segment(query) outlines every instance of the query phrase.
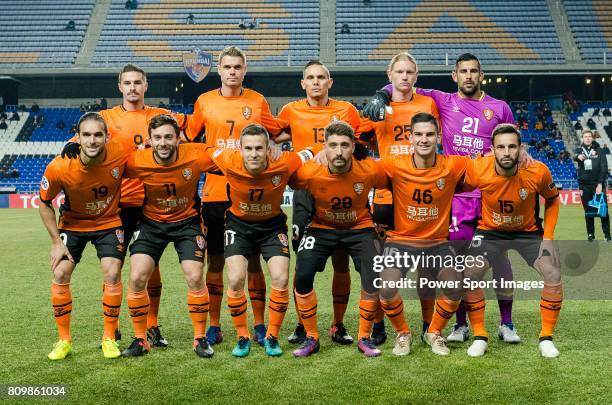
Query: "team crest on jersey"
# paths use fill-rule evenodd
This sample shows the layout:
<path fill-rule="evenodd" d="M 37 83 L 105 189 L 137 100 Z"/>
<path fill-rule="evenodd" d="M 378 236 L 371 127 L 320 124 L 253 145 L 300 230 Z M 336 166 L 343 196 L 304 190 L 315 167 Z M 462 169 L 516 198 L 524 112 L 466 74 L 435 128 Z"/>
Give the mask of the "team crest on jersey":
<path fill-rule="evenodd" d="M 360 182 L 358 183 L 354 183 L 353 188 L 357 195 L 361 195 L 365 188 L 364 183 Z"/>
<path fill-rule="evenodd" d="M 460 111 L 459 107 L 455 104 L 453 104 L 452 109 L 453 112 L 460 112 Z"/>
<path fill-rule="evenodd" d="M 519 191 L 519 196 L 521 199 L 522 200 L 526 200 L 528 196 L 528 192 L 525 188 L 521 188 Z"/>
<path fill-rule="evenodd" d="M 281 234 L 283 233 L 279 234 L 278 235 L 279 240 L 284 247 L 288 247 L 288 238 L 286 234 Z"/>
<path fill-rule="evenodd" d="M 47 178 L 45 177 L 47 176 L 43 176 L 41 180 L 41 188 L 44 190 L 48 190 L 49 188 L 49 183 Z"/>
<path fill-rule="evenodd" d="M 119 177 L 119 169 L 118 167 L 114 167 L 111 171 L 111 176 L 116 179 L 120 178 Z"/>
<path fill-rule="evenodd" d="M 443 190 L 445 186 L 445 179 L 443 178 L 441 178 L 436 181 L 436 185 L 439 190 Z"/>
<path fill-rule="evenodd" d="M 244 106 L 242 110 L 242 115 L 243 113 L 244 118 L 248 120 L 252 115 L 252 109 L 248 106 Z"/>
<path fill-rule="evenodd" d="M 120 229 L 117 229 L 115 232 L 117 239 L 121 245 L 122 244 L 124 243 L 124 231 Z"/>
<path fill-rule="evenodd" d="M 493 118 L 493 114 L 494 114 L 492 110 L 487 108 L 483 112 L 483 114 L 486 120 L 489 121 Z"/>
<path fill-rule="evenodd" d="M 282 177 L 281 175 L 276 175 L 271 178 L 272 185 L 273 184 L 276 188 L 281 183 Z"/>
<path fill-rule="evenodd" d="M 192 170 L 189 168 L 185 168 L 184 170 L 183 168 L 182 174 L 186 181 L 190 180 L 193 174 Z"/>
<path fill-rule="evenodd" d="M 201 235 L 197 235 L 196 238 L 196 243 L 198 247 L 200 250 L 204 250 L 206 246 L 206 242 L 204 237 Z"/>
<path fill-rule="evenodd" d="M 183 63 L 186 73 L 194 82 L 199 83 L 206 77 L 210 70 L 213 58 L 211 54 L 201 51 L 197 47 L 194 51 L 187 53 L 183 53 Z"/>

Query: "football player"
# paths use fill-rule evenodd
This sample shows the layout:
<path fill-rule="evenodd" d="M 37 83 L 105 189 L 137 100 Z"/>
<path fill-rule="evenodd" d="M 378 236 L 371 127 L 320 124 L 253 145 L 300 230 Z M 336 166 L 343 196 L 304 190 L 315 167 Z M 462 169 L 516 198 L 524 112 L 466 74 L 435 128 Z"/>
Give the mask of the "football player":
<path fill-rule="evenodd" d="M 52 292 L 52 305 L 60 339 L 48 355 L 49 360 L 62 360 L 72 352 L 72 342 L 70 328 L 72 306 L 72 295 L 70 285 L 72 273 L 77 265 L 88 242 L 95 246 L 103 275 L 104 285 L 102 303 L 104 318 L 104 331 L 102 341 L 102 350 L 105 358 L 117 358 L 121 354 L 115 337 L 122 298 L 121 270 L 125 251 L 125 240 L 119 213 L 119 198 L 122 178 L 128 154 L 118 140 L 108 141 L 107 129 L 104 119 L 97 113 L 90 112 L 83 115 L 78 122 L 76 140 L 79 146 L 78 159 L 55 158 L 46 168 L 40 187 L 40 216 L 52 240 L 50 265 L 53 273 Z M 63 189 L 65 196 L 60 212 L 59 224 L 51 202 Z"/>
<path fill-rule="evenodd" d="M 197 100 L 194 106 L 194 112 L 189 121 L 188 132 L 191 141 L 196 140 L 196 136 L 209 146 L 227 149 L 240 149 L 240 133 L 248 124 L 257 123 L 262 125 L 274 136 L 281 132 L 280 125 L 271 113 L 266 99 L 256 91 L 244 87 L 243 83 L 247 68 L 247 59 L 243 51 L 233 45 L 222 50 L 219 56 L 217 69 L 221 79 L 221 87 L 202 94 Z M 219 321 L 224 288 L 223 284 L 224 250 L 223 244 L 224 216 L 230 205 L 227 193 L 227 181 L 223 175 L 208 174 L 203 190 L 202 217 L 209 243 L 207 247 L 208 270 L 206 276 L 206 281 L 210 294 L 210 308 L 211 312 L 210 327 L 207 332 L 208 341 L 213 345 L 221 342 L 223 338 Z M 254 332 L 254 340 L 262 346 L 266 333 L 265 320 L 266 284 L 258 256 L 249 259 L 248 288 L 255 321 Z"/>
<path fill-rule="evenodd" d="M 478 281 L 490 265 L 488 258 L 504 255 L 508 249 L 515 249 L 529 265 L 536 269 L 544 281 L 540 302 L 541 324 L 539 348 L 542 357 L 556 358 L 559 353 L 552 340 L 555 326 L 558 319 L 563 297 L 559 255 L 553 241 L 555 228 L 558 218 L 560 203 L 557 189 L 548 168 L 542 163 L 537 161 L 525 168 L 519 168 L 518 159 L 521 143 L 521 132 L 513 125 L 501 124 L 495 128 L 492 134 L 493 155 L 474 162 L 466 171 L 465 184 L 481 190 L 482 200 L 482 215 L 469 249 L 476 254 L 485 254 L 486 259 L 483 266 L 476 266 L 466 271 L 465 277 Z M 466 291 L 465 302 L 474 331 L 474 341 L 468 350 L 468 355 L 475 357 L 482 356 L 487 348 L 487 333 L 484 322 L 485 304 L 483 290 L 478 288 Z M 545 199 L 544 226 L 538 216 L 540 195 Z"/>

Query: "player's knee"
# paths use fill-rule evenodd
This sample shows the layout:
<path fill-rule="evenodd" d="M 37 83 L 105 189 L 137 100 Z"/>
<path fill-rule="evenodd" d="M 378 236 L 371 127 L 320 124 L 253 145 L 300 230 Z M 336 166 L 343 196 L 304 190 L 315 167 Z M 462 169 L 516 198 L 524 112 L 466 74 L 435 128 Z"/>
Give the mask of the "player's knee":
<path fill-rule="evenodd" d="M 536 261 L 535 266 L 537 268 L 543 279 L 547 283 L 559 283 L 561 280 L 561 273 L 560 268 L 553 264 L 549 257 L 542 257 Z"/>
<path fill-rule="evenodd" d="M 71 271 L 67 271 L 67 269 L 63 269 L 57 268 L 54 271 L 54 282 L 58 284 L 66 284 L 70 283 L 71 277 Z"/>

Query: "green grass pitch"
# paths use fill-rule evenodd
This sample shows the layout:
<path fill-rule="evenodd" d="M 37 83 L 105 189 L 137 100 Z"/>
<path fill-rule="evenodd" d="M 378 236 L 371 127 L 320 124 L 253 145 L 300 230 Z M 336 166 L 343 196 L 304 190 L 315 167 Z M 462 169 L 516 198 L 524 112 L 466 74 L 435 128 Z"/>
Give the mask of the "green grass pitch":
<path fill-rule="evenodd" d="M 225 338 L 212 359 L 198 359 L 191 350 L 191 326 L 186 307 L 186 287 L 173 249 L 167 249 L 161 263 L 164 287 L 160 312 L 160 325 L 171 346 L 165 349 L 155 349 L 143 358 L 105 360 L 98 347 L 102 331 L 101 298 L 101 276 L 94 250 L 90 245 L 72 280 L 74 307 L 72 321 L 74 354 L 63 361 L 51 363 L 46 357 L 57 337 L 50 306 L 50 272 L 48 264 L 49 239 L 36 210 L 4 209 L 0 211 L 2 239 L 0 250 L 1 298 L 0 384 L 69 384 L 69 401 L 81 403 L 185 403 L 290 403 L 294 402 L 329 403 L 531 403 L 610 403 L 612 377 L 610 339 L 612 335 L 612 301 L 566 301 L 557 327 L 556 342 L 562 354 L 558 359 L 542 359 L 538 352 L 539 310 L 537 301 L 515 302 L 514 318 L 524 342 L 513 346 L 499 343 L 495 335 L 498 318 L 497 304 L 491 300 L 487 310 L 488 328 L 492 335 L 489 351 L 483 358 L 473 359 L 466 355 L 467 344 L 451 345 L 452 354 L 444 359 L 434 355 L 418 340 L 413 343 L 413 352 L 404 358 L 391 355 L 393 339 L 388 321 L 389 341 L 381 347 L 384 353 L 380 358 L 365 359 L 354 346 L 344 347 L 332 343 L 326 333 L 331 320 L 331 270 L 320 274 L 316 281 L 319 300 L 319 324 L 322 335 L 320 353 L 305 359 L 293 359 L 286 337 L 295 325 L 296 317 L 292 302 L 280 337 L 285 354 L 280 358 L 267 358 L 258 345 L 247 359 L 235 359 L 229 354 L 235 341 L 230 318 L 224 303 L 222 321 Z M 562 207 L 557 233 L 557 239 L 583 239 L 584 229 L 581 207 Z M 352 335 L 357 333 L 358 277 L 353 273 L 353 287 L 346 323 Z M 406 303 L 408 320 L 416 336 L 420 331 L 420 306 L 415 300 Z M 132 329 L 125 302 L 120 321 L 124 337 L 122 349 L 129 344 Z M 128 279 L 127 265 L 122 278 Z"/>

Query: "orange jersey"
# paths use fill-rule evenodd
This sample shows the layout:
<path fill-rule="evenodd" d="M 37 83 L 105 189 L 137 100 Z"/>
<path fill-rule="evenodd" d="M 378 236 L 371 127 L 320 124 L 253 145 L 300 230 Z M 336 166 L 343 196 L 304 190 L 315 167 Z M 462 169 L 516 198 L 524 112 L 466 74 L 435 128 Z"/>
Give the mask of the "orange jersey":
<path fill-rule="evenodd" d="M 268 167 L 261 173 L 254 175 L 248 172 L 244 167 L 243 159 L 240 151 L 217 149 L 212 154 L 213 160 L 226 177 L 229 184 L 229 195 L 231 202 L 230 212 L 240 219 L 249 222 L 261 222 L 281 214 L 281 203 L 285 188 L 290 177 L 302 164 L 302 159 L 298 153 L 290 152 L 284 152 L 280 160 L 268 162 Z"/>
<path fill-rule="evenodd" d="M 123 144 L 127 153 L 134 151 L 148 138 L 148 125 L 150 120 L 155 116 L 161 114 L 168 114 L 174 117 L 183 131 L 188 123 L 185 114 L 172 113 L 168 110 L 161 108 L 146 106 L 142 110 L 127 111 L 121 104 L 110 109 L 104 110 L 100 112 L 106 123 L 108 128 L 109 139 L 117 139 Z M 144 189 L 141 181 L 136 179 L 124 179 L 122 184 L 121 195 L 121 204 L 127 206 L 142 206 L 144 197 Z"/>
<path fill-rule="evenodd" d="M 487 156 L 473 162 L 467 169 L 465 179 L 466 184 L 480 189 L 482 197 L 482 216 L 478 224 L 478 229 L 511 232 L 528 232 L 541 230 L 541 220 L 539 216 L 539 195 L 547 199 L 552 199 L 558 197 L 558 192 L 549 169 L 542 163 L 537 161 L 527 168 L 519 168 L 514 176 L 506 177 L 496 173 L 494 156 Z"/>
<path fill-rule="evenodd" d="M 121 184 L 126 162 L 129 155 L 119 141 L 109 141 L 106 147 L 106 157 L 100 164 L 93 166 L 87 166 L 83 164 L 80 158 L 72 159 L 57 157 L 48 165 L 41 181 L 40 192 L 40 198 L 44 201 L 52 201 L 62 189 L 65 194 L 65 200 L 60 210 L 61 214 L 58 227 L 64 230 L 83 232 L 90 232 L 122 226 L 119 214 L 119 203 Z"/>
<path fill-rule="evenodd" d="M 375 134 L 378 147 L 379 156 L 383 159 L 392 156 L 412 154 L 412 146 L 409 139 L 411 129 L 410 124 L 413 116 L 418 113 L 423 112 L 431 114 L 438 119 L 439 115 L 437 107 L 433 98 L 415 93 L 414 91 L 412 100 L 401 102 L 392 101 L 390 105 L 394 114 L 387 114 L 385 120 L 375 123 L 366 119 L 362 119 L 361 127 L 364 132 L 373 130 Z M 388 189 L 375 190 L 374 199 L 374 204 L 393 204 L 392 194 Z"/>
<path fill-rule="evenodd" d="M 320 144 L 324 143 L 324 128 L 334 120 L 343 121 L 347 123 L 357 131 L 359 127 L 360 121 L 359 112 L 351 103 L 330 98 L 325 106 L 313 106 L 309 105 L 307 99 L 298 100 L 289 103 L 284 106 L 278 116 L 280 120 L 285 121 L 290 132 L 294 151 L 299 151 L 304 149 L 311 148 L 316 144 Z"/>
<path fill-rule="evenodd" d="M 387 186 L 388 179 L 382 166 L 381 162 L 369 158 L 361 161 L 353 159 L 351 170 L 341 174 L 332 174 L 327 167 L 311 161 L 302 166 L 291 179 L 290 186 L 295 189 L 306 189 L 313 195 L 315 211 L 313 219 L 309 227 L 329 229 L 360 229 L 374 227 L 369 205 L 369 191 L 373 188 L 383 188 Z"/>
<path fill-rule="evenodd" d="M 161 165 L 155 161 L 152 149 L 141 150 L 134 153 L 127 162 L 125 176 L 139 179 L 144 183 L 145 195 L 145 202 L 143 208 L 143 215 L 147 218 L 159 222 L 178 222 L 199 215 L 200 201 L 197 193 L 200 176 L 204 172 L 217 169 L 207 151 L 207 145 L 199 144 L 178 144 L 178 159 L 173 163 L 166 165 Z"/>
<path fill-rule="evenodd" d="M 264 126 L 273 137 L 281 132 L 281 126 L 272 114 L 265 98 L 254 90 L 244 89 L 241 95 L 234 97 L 226 97 L 222 96 L 219 89 L 203 93 L 197 100 L 194 106 L 194 112 L 189 121 L 187 133 L 192 141 L 199 134 L 205 131 L 205 143 L 211 147 L 219 147 L 225 149 L 239 149 L 239 140 L 241 131 L 249 124 L 258 123 Z M 218 201 L 228 201 L 226 192 L 227 182 L 223 176 L 208 174 L 206 178 L 203 194 L 203 200 L 207 202 Z"/>
<path fill-rule="evenodd" d="M 395 229 L 387 232 L 387 237 L 391 239 L 418 240 L 448 240 L 450 216 L 452 200 L 457 185 L 463 177 L 470 158 L 466 156 L 444 156 L 437 153 L 435 165 L 431 168 L 415 168 L 412 154 L 392 157 L 382 160 L 385 171 L 391 180 L 394 200 L 394 213 Z"/>

